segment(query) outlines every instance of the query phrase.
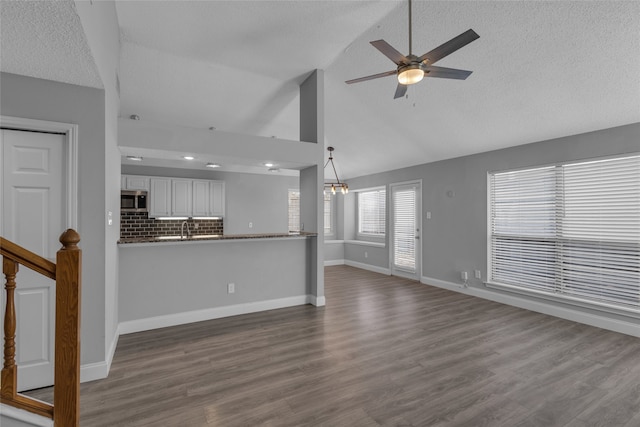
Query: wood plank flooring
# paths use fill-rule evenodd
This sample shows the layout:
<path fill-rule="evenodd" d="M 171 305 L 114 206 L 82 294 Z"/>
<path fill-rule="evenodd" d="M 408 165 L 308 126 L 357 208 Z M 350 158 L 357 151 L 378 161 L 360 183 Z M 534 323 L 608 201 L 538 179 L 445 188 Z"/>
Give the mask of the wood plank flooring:
<path fill-rule="evenodd" d="M 108 378 L 81 385 L 81 425 L 85 427 L 116 426 L 486 426 L 533 427 L 640 426 L 640 339 L 388 276 L 344 266 L 326 267 L 326 307 L 301 306 L 121 336 Z M 51 400 L 50 388 L 27 393 L 45 400 Z"/>

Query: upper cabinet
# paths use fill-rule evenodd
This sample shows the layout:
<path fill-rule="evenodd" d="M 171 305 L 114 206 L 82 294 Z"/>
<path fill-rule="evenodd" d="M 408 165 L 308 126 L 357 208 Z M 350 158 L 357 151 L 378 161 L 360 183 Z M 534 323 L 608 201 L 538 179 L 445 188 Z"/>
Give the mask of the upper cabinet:
<path fill-rule="evenodd" d="M 204 180 L 193 180 L 192 190 L 193 194 L 192 203 L 192 216 L 197 217 L 211 216 L 210 211 L 210 181 Z"/>
<path fill-rule="evenodd" d="M 171 204 L 172 194 L 171 178 L 150 178 L 150 188 L 148 205 L 149 207 L 149 217 L 152 218 L 166 216 L 171 216 Z"/>
<path fill-rule="evenodd" d="M 210 186 L 209 189 L 209 215 L 223 217 L 225 213 L 225 188 L 224 181 L 209 181 Z"/>
<path fill-rule="evenodd" d="M 138 183 L 148 182 L 149 192 L 149 218 L 166 217 L 223 217 L 225 213 L 225 190 L 224 181 L 204 180 L 161 177 L 146 177 L 138 176 Z M 125 185 L 127 179 L 123 180 L 123 190 Z M 135 176 L 122 176 L 126 178 L 133 178 Z"/>
<path fill-rule="evenodd" d="M 150 178 L 145 176 L 127 175 L 122 175 L 122 185 L 123 185 L 122 189 L 127 190 L 139 190 L 150 191 Z"/>
<path fill-rule="evenodd" d="M 192 186 L 193 180 L 187 179 L 172 179 L 172 187 L 171 216 L 188 217 L 193 216 L 192 211 Z"/>

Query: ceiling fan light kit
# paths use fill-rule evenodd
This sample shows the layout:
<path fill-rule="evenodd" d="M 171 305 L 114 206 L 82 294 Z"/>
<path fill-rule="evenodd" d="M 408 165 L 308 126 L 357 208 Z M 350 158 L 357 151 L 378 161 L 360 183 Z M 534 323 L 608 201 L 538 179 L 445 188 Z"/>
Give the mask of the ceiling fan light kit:
<path fill-rule="evenodd" d="M 398 76 L 397 76 L 399 84 L 405 85 L 409 85 L 414 84 L 419 82 L 423 79 L 424 75 L 424 71 L 417 65 L 409 65 L 399 72 Z"/>
<path fill-rule="evenodd" d="M 473 72 L 465 70 L 433 66 L 433 64 L 475 40 L 480 36 L 470 29 L 419 57 L 412 53 L 412 14 L 411 0 L 408 0 L 409 20 L 409 55 L 405 56 L 382 39 L 369 42 L 376 48 L 396 64 L 398 69 L 346 81 L 347 85 L 392 75 L 397 75 L 398 85 L 393 99 L 400 98 L 406 94 L 407 86 L 421 81 L 425 76 L 432 77 L 464 80 Z"/>

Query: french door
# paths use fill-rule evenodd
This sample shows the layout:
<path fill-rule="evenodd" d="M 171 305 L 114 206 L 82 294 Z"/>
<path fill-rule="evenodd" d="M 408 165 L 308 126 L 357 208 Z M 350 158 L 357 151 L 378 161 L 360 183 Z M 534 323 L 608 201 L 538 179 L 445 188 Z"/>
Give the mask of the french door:
<path fill-rule="evenodd" d="M 421 212 L 421 182 L 416 182 L 391 184 L 391 228 L 390 250 L 391 274 L 413 279 L 420 280 L 421 270 L 421 246 L 420 242 Z"/>

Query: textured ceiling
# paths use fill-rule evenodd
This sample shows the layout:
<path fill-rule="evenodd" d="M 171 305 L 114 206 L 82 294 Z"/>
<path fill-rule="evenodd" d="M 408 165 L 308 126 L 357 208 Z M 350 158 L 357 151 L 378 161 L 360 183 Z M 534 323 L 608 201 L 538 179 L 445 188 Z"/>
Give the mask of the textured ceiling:
<path fill-rule="evenodd" d="M 17 74 L 97 88 L 103 87 L 100 77 L 84 35 L 82 27 L 73 2 L 69 1 L 4 1 L 0 1 L 0 66 L 2 71 Z"/>
<path fill-rule="evenodd" d="M 216 127 L 222 131 L 299 139 L 298 84 L 315 68 L 325 69 L 326 144 L 335 146 L 336 165 L 341 177 L 350 177 L 640 121 L 640 1 L 413 1 L 413 53 L 420 55 L 472 27 L 481 38 L 440 61 L 437 65 L 474 71 L 466 81 L 429 78 L 409 88 L 408 97 L 394 100 L 395 76 L 346 86 L 345 80 L 394 69 L 394 65 L 368 43 L 381 37 L 403 53 L 408 53 L 406 1 L 266 1 L 116 1 L 122 41 L 120 73 L 122 118 L 136 113 L 146 120 L 203 128 Z M 74 13 L 61 14 L 72 2 L 27 2 L 23 3 L 56 3 L 49 18 L 42 10 L 26 13 L 31 6 L 22 6 L 19 14 L 2 2 L 2 59 L 18 56 L 39 40 L 57 40 L 58 50 L 50 43 L 45 47 L 63 57 L 74 51 L 80 75 L 67 72 L 51 52 L 38 59 L 24 53 L 1 70 L 64 81 L 70 75 L 76 84 L 96 86 L 97 71 L 87 64 L 86 43 L 74 30 L 80 28 Z M 18 21 L 7 29 L 7 8 Z M 72 47 L 69 41 L 79 38 L 79 45 Z"/>

